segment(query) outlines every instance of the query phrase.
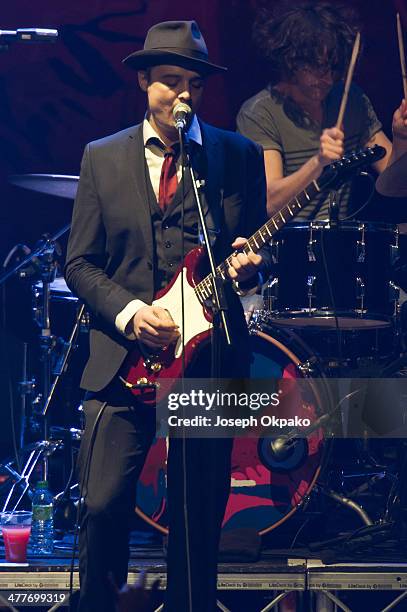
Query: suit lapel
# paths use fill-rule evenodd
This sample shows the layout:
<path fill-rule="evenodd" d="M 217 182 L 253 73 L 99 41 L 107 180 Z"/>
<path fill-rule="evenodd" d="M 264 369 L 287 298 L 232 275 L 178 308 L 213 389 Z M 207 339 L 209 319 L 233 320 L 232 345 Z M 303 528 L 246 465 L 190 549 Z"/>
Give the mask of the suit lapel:
<path fill-rule="evenodd" d="M 132 200 L 137 208 L 136 213 L 144 232 L 144 236 L 149 258 L 153 261 L 153 240 L 151 220 L 151 215 L 149 203 L 149 196 L 147 191 L 146 174 L 146 164 L 144 151 L 143 132 L 143 124 L 139 124 L 133 133 L 129 136 L 127 144 L 127 158 L 130 170 L 130 188 L 133 194 Z"/>
<path fill-rule="evenodd" d="M 216 135 L 216 130 L 212 129 L 209 125 L 200 122 L 201 129 L 202 133 L 203 147 L 202 153 L 204 158 L 205 174 L 203 176 L 205 183 L 202 193 L 202 199 L 208 227 L 212 244 L 214 243 L 219 234 L 222 223 L 223 209 L 223 183 L 222 178 L 224 175 L 224 163 L 223 150 Z"/>

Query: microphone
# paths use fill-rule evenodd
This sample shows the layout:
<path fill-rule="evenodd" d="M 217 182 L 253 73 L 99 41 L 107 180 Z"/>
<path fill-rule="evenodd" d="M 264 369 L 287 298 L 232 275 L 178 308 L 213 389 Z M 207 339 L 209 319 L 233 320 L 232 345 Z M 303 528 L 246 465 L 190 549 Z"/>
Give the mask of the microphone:
<path fill-rule="evenodd" d="M 284 459 L 298 441 L 298 435 L 296 430 L 295 433 L 291 432 L 286 436 L 281 436 L 271 441 L 270 445 L 270 449 L 273 455 L 279 459 Z"/>
<path fill-rule="evenodd" d="M 274 439 L 270 444 L 270 450 L 279 459 L 285 458 L 294 448 L 299 441 L 330 422 L 334 415 L 335 410 L 331 413 L 326 413 L 320 417 L 308 427 L 304 429 L 300 432 L 298 428 L 294 428 L 285 435 L 280 436 Z"/>
<path fill-rule="evenodd" d="M 344 402 L 363 390 L 363 386 L 345 395 L 336 405 L 332 410 L 322 415 L 313 423 L 308 427 L 302 430 L 300 435 L 298 428 L 294 427 L 291 431 L 286 434 L 276 438 L 270 445 L 271 452 L 278 458 L 285 458 L 295 447 L 296 443 L 318 429 L 324 427 L 330 423 L 336 414 L 336 413 Z"/>
<path fill-rule="evenodd" d="M 32 28 L 20 28 L 16 30 L 0 30 L 0 43 L 5 42 L 5 43 L 14 42 L 55 42 L 58 37 L 58 30 L 54 29 Z"/>
<path fill-rule="evenodd" d="M 173 111 L 173 115 L 175 123 L 176 130 L 185 130 L 186 126 L 187 126 L 188 120 L 192 113 L 192 110 L 188 104 L 180 102 L 174 107 Z"/>

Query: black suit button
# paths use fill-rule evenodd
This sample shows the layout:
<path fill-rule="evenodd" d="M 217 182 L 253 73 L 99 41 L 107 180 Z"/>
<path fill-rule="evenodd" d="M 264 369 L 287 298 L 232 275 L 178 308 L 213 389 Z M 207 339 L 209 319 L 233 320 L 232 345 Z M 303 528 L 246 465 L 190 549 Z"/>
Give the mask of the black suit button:
<path fill-rule="evenodd" d="M 172 244 L 170 241 L 166 241 L 165 243 L 165 247 L 167 248 L 171 248 Z"/>
<path fill-rule="evenodd" d="M 166 223 L 163 227 L 164 231 L 165 230 L 169 229 L 169 227 Z"/>
<path fill-rule="evenodd" d="M 173 262 L 169 262 L 168 265 L 171 269 L 174 265 L 174 263 Z"/>

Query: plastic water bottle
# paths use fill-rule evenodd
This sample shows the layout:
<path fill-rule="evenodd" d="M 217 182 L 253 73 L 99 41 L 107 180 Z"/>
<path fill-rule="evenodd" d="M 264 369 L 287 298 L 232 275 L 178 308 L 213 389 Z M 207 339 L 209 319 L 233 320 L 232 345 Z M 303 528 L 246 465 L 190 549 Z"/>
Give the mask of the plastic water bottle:
<path fill-rule="evenodd" d="M 52 554 L 54 547 L 53 505 L 53 494 L 49 491 L 47 481 L 38 481 L 32 500 L 32 520 L 30 541 L 32 554 L 43 555 Z"/>

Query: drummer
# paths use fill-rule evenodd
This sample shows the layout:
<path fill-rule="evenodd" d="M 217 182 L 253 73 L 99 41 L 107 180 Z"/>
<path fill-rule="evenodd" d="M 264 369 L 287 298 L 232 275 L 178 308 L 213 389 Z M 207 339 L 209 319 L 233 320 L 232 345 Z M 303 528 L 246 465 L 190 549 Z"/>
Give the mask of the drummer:
<path fill-rule="evenodd" d="M 262 55 L 269 61 L 270 79 L 267 87 L 245 102 L 236 118 L 239 132 L 263 146 L 267 181 L 267 203 L 269 216 L 277 212 L 295 196 L 321 175 L 324 167 L 345 154 L 357 149 L 377 144 L 385 147 L 387 155 L 373 165 L 379 174 L 385 169 L 392 151 L 392 144 L 386 136 L 369 99 L 357 85 L 352 83 L 342 129 L 335 128 L 343 91 L 343 81 L 349 62 L 356 33 L 353 14 L 330 3 L 322 2 L 287 2 L 283 0 L 259 12 L 254 28 L 254 39 Z M 324 192 L 317 196 L 296 215 L 295 220 L 325 219 L 329 218 L 330 193 Z M 340 220 L 348 217 L 351 185 L 347 182 L 335 192 L 337 216 Z"/>

